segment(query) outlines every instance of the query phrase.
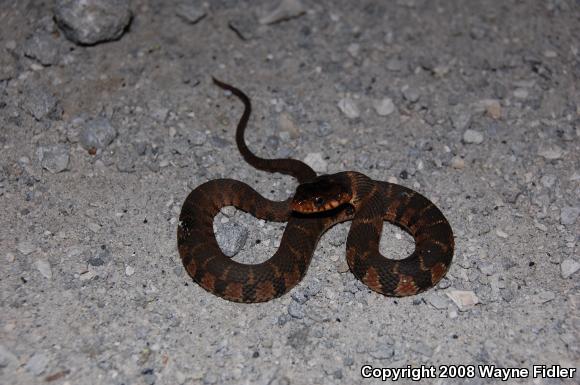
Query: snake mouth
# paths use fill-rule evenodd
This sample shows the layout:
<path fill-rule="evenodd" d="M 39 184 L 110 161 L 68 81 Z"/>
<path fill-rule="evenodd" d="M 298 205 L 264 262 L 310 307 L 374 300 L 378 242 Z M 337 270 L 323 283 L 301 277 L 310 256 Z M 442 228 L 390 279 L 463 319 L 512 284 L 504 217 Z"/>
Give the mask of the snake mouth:
<path fill-rule="evenodd" d="M 292 211 L 307 214 L 323 212 L 332 210 L 344 203 L 337 200 L 332 200 L 326 201 L 322 204 L 318 204 L 314 201 L 310 200 L 305 200 L 303 201 L 296 201 L 292 202 L 291 207 Z"/>

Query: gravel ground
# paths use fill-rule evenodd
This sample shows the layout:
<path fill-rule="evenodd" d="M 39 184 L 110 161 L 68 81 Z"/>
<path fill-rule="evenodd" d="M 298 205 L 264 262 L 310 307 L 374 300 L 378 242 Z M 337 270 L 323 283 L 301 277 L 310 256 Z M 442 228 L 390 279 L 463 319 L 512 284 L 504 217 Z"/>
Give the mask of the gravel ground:
<path fill-rule="evenodd" d="M 0 11 L 0 192 L 0 384 L 375 384 L 381 380 L 361 378 L 362 365 L 385 368 L 451 365 L 490 365 L 530 369 L 537 364 L 580 367 L 580 218 L 580 46 L 580 10 L 576 1 L 427 1 L 283 1 L 280 8 L 268 1 L 175 2 L 171 1 L 35 1 L 3 2 Z M 321 240 L 305 279 L 286 296 L 263 304 L 247 305 L 227 302 L 204 291 L 187 276 L 176 250 L 177 219 L 184 199 L 193 188 L 207 180 L 228 177 L 244 181 L 269 198 L 286 199 L 297 185 L 290 177 L 258 171 L 244 163 L 234 144 L 234 126 L 241 113 L 241 103 L 211 84 L 211 74 L 248 92 L 255 106 L 247 138 L 253 151 L 267 157 L 289 156 L 305 160 L 322 173 L 356 169 L 378 180 L 398 181 L 435 201 L 452 224 L 456 238 L 456 256 L 447 277 L 435 288 L 417 296 L 394 300 L 369 291 L 351 275 L 345 262 L 345 241 L 349 223 L 332 228 Z M 223 249 L 239 261 L 251 263 L 266 260 L 277 248 L 285 223 L 267 223 L 230 208 L 217 216 L 214 224 Z M 381 242 L 382 252 L 402 259 L 414 246 L 411 238 L 393 226 L 386 226 Z M 526 378 L 507 383 L 564 384 L 579 382 L 578 372 L 573 379 Z M 435 377 L 422 384 L 491 383 L 481 378 L 449 380 Z M 99 4 L 87 11 L 82 3 Z"/>

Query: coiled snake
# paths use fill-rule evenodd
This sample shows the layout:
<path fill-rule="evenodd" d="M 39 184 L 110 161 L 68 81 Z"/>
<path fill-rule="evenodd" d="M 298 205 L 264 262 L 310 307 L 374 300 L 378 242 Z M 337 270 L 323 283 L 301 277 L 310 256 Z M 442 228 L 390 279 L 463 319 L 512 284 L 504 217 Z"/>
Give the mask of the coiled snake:
<path fill-rule="evenodd" d="M 244 159 L 256 169 L 286 174 L 297 178 L 299 184 L 293 197 L 281 202 L 268 200 L 245 183 L 230 179 L 211 180 L 194 189 L 187 197 L 182 207 L 177 234 L 178 249 L 183 263 L 189 275 L 207 291 L 231 301 L 251 303 L 267 301 L 280 296 L 292 289 L 305 275 L 318 241 L 322 234 L 336 223 L 352 221 L 346 244 L 346 256 L 349 267 L 356 277 L 371 289 L 388 296 L 405 296 L 417 294 L 435 285 L 447 272 L 453 257 L 454 241 L 452 230 L 447 220 L 438 208 L 421 194 L 400 185 L 373 180 L 360 173 L 351 171 L 319 176 L 305 163 L 294 159 L 265 159 L 257 157 L 248 148 L 244 140 L 244 134 L 251 112 L 251 102 L 243 92 L 232 86 L 213 79 L 216 85 L 231 92 L 243 102 L 245 108 L 236 130 L 236 143 Z M 258 264 L 241 264 L 224 255 L 217 243 L 213 229 L 214 216 L 225 206 L 233 206 L 263 220 L 287 222 L 278 250 L 269 260 Z M 396 224 L 413 236 L 416 243 L 414 253 L 402 260 L 386 259 L 379 251 L 379 242 L 384 220 Z"/>

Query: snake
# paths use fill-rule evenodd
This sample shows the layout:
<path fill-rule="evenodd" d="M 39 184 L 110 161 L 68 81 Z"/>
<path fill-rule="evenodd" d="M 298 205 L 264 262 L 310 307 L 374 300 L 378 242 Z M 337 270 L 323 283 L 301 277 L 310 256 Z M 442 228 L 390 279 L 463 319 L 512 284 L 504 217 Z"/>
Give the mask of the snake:
<path fill-rule="evenodd" d="M 289 175 L 297 179 L 298 185 L 293 195 L 282 202 L 267 199 L 247 184 L 233 179 L 220 179 L 210 180 L 193 189 L 185 199 L 180 213 L 177 231 L 178 252 L 189 276 L 205 290 L 229 301 L 247 303 L 265 302 L 284 295 L 299 283 L 305 275 L 319 240 L 326 231 L 338 223 L 351 221 L 346 243 L 346 258 L 350 271 L 371 290 L 390 297 L 402 297 L 418 294 L 436 285 L 448 271 L 452 261 L 454 249 L 454 238 L 450 224 L 437 206 L 420 193 L 398 184 L 374 180 L 356 170 L 319 175 L 307 164 L 297 159 L 269 159 L 258 157 L 247 146 L 244 136 L 252 110 L 251 102 L 245 92 L 212 77 L 214 84 L 238 98 L 245 107 L 236 129 L 236 144 L 244 160 L 256 169 Z M 213 227 L 214 218 L 225 206 L 232 206 L 261 220 L 286 223 L 278 249 L 267 261 L 253 264 L 240 263 L 225 255 L 217 242 Z M 390 259 L 381 254 L 379 246 L 384 221 L 398 226 L 412 236 L 415 242 L 415 250 L 404 259 Z"/>

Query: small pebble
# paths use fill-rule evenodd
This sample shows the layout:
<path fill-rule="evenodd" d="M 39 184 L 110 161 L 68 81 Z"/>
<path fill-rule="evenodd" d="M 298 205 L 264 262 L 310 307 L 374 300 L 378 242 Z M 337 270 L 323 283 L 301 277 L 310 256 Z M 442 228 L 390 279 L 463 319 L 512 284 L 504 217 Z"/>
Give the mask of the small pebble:
<path fill-rule="evenodd" d="M 541 177 L 540 181 L 543 186 L 547 188 L 552 188 L 556 181 L 556 176 L 552 174 L 548 174 Z"/>
<path fill-rule="evenodd" d="M 304 310 L 301 304 L 297 302 L 293 301 L 288 305 L 288 314 L 293 317 L 299 319 L 300 319 L 304 318 L 305 314 Z"/>
<path fill-rule="evenodd" d="M 539 155 L 544 158 L 550 160 L 554 160 L 559 159 L 563 156 L 564 152 L 560 147 L 553 145 L 555 146 L 541 148 L 538 152 L 538 156 Z"/>
<path fill-rule="evenodd" d="M 283 21 L 298 17 L 302 15 L 306 12 L 306 9 L 302 2 L 298 0 L 281 0 L 277 7 L 272 11 L 263 17 L 259 19 L 259 24 L 272 24 Z"/>
<path fill-rule="evenodd" d="M 132 17 L 129 1 L 125 0 L 57 0 L 54 9 L 54 19 L 69 40 L 82 45 L 93 45 L 102 42 L 119 39 L 127 29 L 131 21 Z"/>
<path fill-rule="evenodd" d="M 246 227 L 236 223 L 229 222 L 217 226 L 216 237 L 218 244 L 225 255 L 231 257 L 237 254 L 245 244 L 248 237 L 248 231 Z"/>
<path fill-rule="evenodd" d="M 339 260 L 337 263 L 337 271 L 340 273 L 346 273 L 350 271 L 350 268 L 346 260 Z"/>
<path fill-rule="evenodd" d="M 487 99 L 489 100 L 485 100 L 485 110 L 488 116 L 489 116 L 493 119 L 497 120 L 501 118 L 501 106 L 499 102 L 499 101 L 492 99 Z"/>
<path fill-rule="evenodd" d="M 453 168 L 461 170 L 465 168 L 465 162 L 462 158 L 458 156 L 454 156 L 451 160 L 451 165 Z"/>
<path fill-rule="evenodd" d="M 40 353 L 35 353 L 28 361 L 25 366 L 25 369 L 35 375 L 38 376 L 45 372 L 47 366 L 49 361 L 47 355 Z"/>
<path fill-rule="evenodd" d="M 204 9 L 200 7 L 199 3 L 195 2 L 181 2 L 177 7 L 176 11 L 176 15 L 184 21 L 189 24 L 196 24 L 207 15 Z"/>
<path fill-rule="evenodd" d="M 47 279 L 52 279 L 52 272 L 51 267 L 49 262 L 45 260 L 35 260 L 35 265 L 37 269 L 41 274 L 41 275 Z"/>
<path fill-rule="evenodd" d="M 347 50 L 352 57 L 356 58 L 359 54 L 360 48 L 360 44 L 356 43 L 351 43 L 347 48 Z"/>
<path fill-rule="evenodd" d="M 550 291 L 542 291 L 542 292 L 536 295 L 535 298 L 535 302 L 541 304 L 552 301 L 556 298 L 556 294 L 554 292 Z"/>
<path fill-rule="evenodd" d="M 432 293 L 427 297 L 427 301 L 435 308 L 439 310 L 442 310 L 447 309 L 448 305 L 448 300 L 447 300 L 439 295 L 434 293 Z"/>
<path fill-rule="evenodd" d="M 570 277 L 578 271 L 580 270 L 580 263 L 575 260 L 571 258 L 568 258 L 563 261 L 562 262 L 560 266 L 561 268 L 561 274 L 564 279 L 566 279 Z"/>
<path fill-rule="evenodd" d="M 326 160 L 324 160 L 321 153 L 310 153 L 306 155 L 306 156 L 303 160 L 306 164 L 310 166 L 313 170 L 319 173 L 325 173 L 327 170 L 327 165 L 328 167 Z"/>
<path fill-rule="evenodd" d="M 379 347 L 373 351 L 369 352 L 370 356 L 376 359 L 388 359 L 392 358 L 395 354 L 395 350 L 392 346 L 384 345 Z"/>
<path fill-rule="evenodd" d="M 92 232 L 96 233 L 100 231 L 101 227 L 99 224 L 93 222 L 89 222 L 87 225 L 87 226 Z"/>
<path fill-rule="evenodd" d="M 58 106 L 58 101 L 52 93 L 42 87 L 37 88 L 39 89 L 31 90 L 23 102 L 23 108 L 29 112 L 35 119 L 39 121 L 47 117 L 52 116 L 56 113 Z"/>
<path fill-rule="evenodd" d="M 22 241 L 17 244 L 17 250 L 23 254 L 23 255 L 27 255 L 31 253 L 36 250 L 36 245 L 30 242 L 26 241 Z"/>
<path fill-rule="evenodd" d="M 280 130 L 289 134 L 290 138 L 294 139 L 298 138 L 300 134 L 300 130 L 290 115 L 286 113 L 281 113 L 279 117 L 278 125 Z"/>
<path fill-rule="evenodd" d="M 16 364 L 18 361 L 17 357 L 3 345 L 0 345 L 0 368 L 3 368 L 8 366 L 11 364 Z"/>
<path fill-rule="evenodd" d="M 43 146 L 39 146 L 36 152 L 38 160 L 42 168 L 43 168 L 54 174 L 64 171 L 68 168 L 69 162 L 69 153 L 70 149 L 67 144 L 54 144 L 56 145 Z"/>
<path fill-rule="evenodd" d="M 479 132 L 474 130 L 469 129 L 464 132 L 463 136 L 463 140 L 465 143 L 476 144 L 480 144 L 482 143 L 484 139 L 483 135 Z"/>
<path fill-rule="evenodd" d="M 535 227 L 540 230 L 544 232 L 546 232 L 548 230 L 547 226 L 546 226 L 543 224 L 538 222 L 534 222 Z"/>
<path fill-rule="evenodd" d="M 104 117 L 100 117 L 87 122 L 79 138 L 81 145 L 86 149 L 101 149 L 106 147 L 114 140 L 117 135 L 117 129 L 111 124 L 110 120 Z"/>
<path fill-rule="evenodd" d="M 358 107 L 354 101 L 350 98 L 342 98 L 338 103 L 338 107 L 348 118 L 353 119 L 358 118 L 360 115 L 360 111 Z"/>
<path fill-rule="evenodd" d="M 15 256 L 14 254 L 9 252 L 9 253 L 6 254 L 6 259 L 8 263 L 13 263 L 15 260 Z"/>
<path fill-rule="evenodd" d="M 332 133 L 333 129 L 330 123 L 326 121 L 318 121 L 317 124 L 316 128 L 316 132 L 317 136 L 322 137 L 324 137 Z"/>
<path fill-rule="evenodd" d="M 527 90 L 522 88 L 519 88 L 515 90 L 514 89 L 513 96 L 519 99 L 525 99 L 527 98 L 529 94 Z"/>
<path fill-rule="evenodd" d="M 564 207 L 561 209 L 560 218 L 560 223 L 563 225 L 572 225 L 575 223 L 577 219 L 580 214 L 580 207 Z"/>
<path fill-rule="evenodd" d="M 225 206 L 220 209 L 221 213 L 225 216 L 229 218 L 233 217 L 234 216 L 236 212 L 236 208 L 233 206 Z"/>
<path fill-rule="evenodd" d="M 474 307 L 480 301 L 473 291 L 468 291 L 454 290 L 446 293 L 449 298 L 455 303 L 460 311 L 466 311 Z"/>
<path fill-rule="evenodd" d="M 56 63 L 59 55 L 59 48 L 55 38 L 48 34 L 41 33 L 43 34 L 36 34 L 26 40 L 23 50 L 25 55 L 26 56 L 36 60 L 46 67 Z"/>
<path fill-rule="evenodd" d="M 125 269 L 125 272 L 126 276 L 132 276 L 135 272 L 135 268 L 129 265 L 127 265 Z M 184 270 L 182 269 L 180 268 L 180 270 Z"/>
<path fill-rule="evenodd" d="M 501 229 L 497 228 L 499 229 L 496 229 L 496 235 L 500 237 L 501 238 L 508 238 L 509 235 Z"/>
<path fill-rule="evenodd" d="M 454 112 L 451 116 L 451 121 L 454 128 L 458 130 L 463 130 L 468 126 L 471 121 L 471 112 L 462 110 L 461 110 Z"/>
<path fill-rule="evenodd" d="M 420 97 L 420 93 L 419 92 L 416 88 L 408 86 L 404 86 L 402 89 L 403 97 L 407 100 L 412 103 L 414 103 L 418 101 Z"/>
<path fill-rule="evenodd" d="M 391 98 L 384 98 L 380 100 L 374 100 L 373 102 L 373 106 L 377 114 L 381 116 L 385 116 L 389 115 L 395 111 L 395 106 Z"/>

